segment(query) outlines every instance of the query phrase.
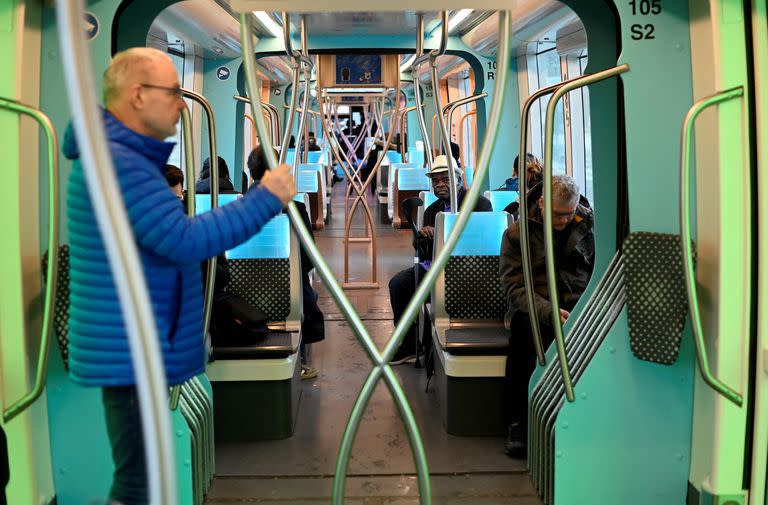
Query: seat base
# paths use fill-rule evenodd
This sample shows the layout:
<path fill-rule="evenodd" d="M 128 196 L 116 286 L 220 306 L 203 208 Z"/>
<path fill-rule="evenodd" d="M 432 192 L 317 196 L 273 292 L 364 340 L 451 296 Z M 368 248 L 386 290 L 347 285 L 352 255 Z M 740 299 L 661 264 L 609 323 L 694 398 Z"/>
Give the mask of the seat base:
<path fill-rule="evenodd" d="M 300 375 L 301 368 L 299 362 L 298 355 L 294 353 L 292 361 L 294 366 L 292 374 L 289 378 L 276 380 L 228 380 L 212 382 L 216 442 L 248 442 L 260 440 L 272 440 L 289 438 L 294 432 L 301 398 Z M 273 360 L 258 360 L 250 362 L 256 366 L 259 362 Z M 220 366 L 225 366 L 231 362 L 224 362 L 216 362 Z"/>
<path fill-rule="evenodd" d="M 435 371 L 433 379 L 444 427 L 449 434 L 460 436 L 498 436 L 505 434 L 504 404 L 504 382 L 504 369 L 506 356 L 453 356 L 442 349 L 433 334 L 434 351 L 437 355 L 434 360 Z M 480 368 L 489 374 L 485 376 L 469 375 L 481 362 L 486 363 Z M 462 375 L 447 375 L 446 364 L 449 360 L 451 367 L 457 369 Z M 467 361 L 467 366 L 462 365 L 462 361 Z"/>

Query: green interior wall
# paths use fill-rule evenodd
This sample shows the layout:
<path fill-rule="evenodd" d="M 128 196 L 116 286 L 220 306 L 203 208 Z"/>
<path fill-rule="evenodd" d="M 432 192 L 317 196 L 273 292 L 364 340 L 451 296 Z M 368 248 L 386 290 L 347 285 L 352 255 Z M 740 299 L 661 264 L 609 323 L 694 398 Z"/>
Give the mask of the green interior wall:
<path fill-rule="evenodd" d="M 556 476 L 555 499 L 559 505 L 581 504 L 598 500 L 605 503 L 640 504 L 679 504 L 685 502 L 690 453 L 694 358 L 690 333 L 686 331 L 678 360 L 672 367 L 638 361 L 629 350 L 627 316 L 623 311 L 576 387 L 576 402 L 564 404 L 556 425 Z M 581 18 L 587 30 L 590 59 L 588 73 L 616 65 L 615 49 L 620 36 L 622 51 L 618 63 L 630 63 L 631 71 L 622 76 L 626 124 L 627 173 L 629 190 L 630 230 L 677 233 L 678 184 L 675 175 L 679 158 L 679 127 L 691 100 L 691 86 L 687 7 L 684 1 L 663 2 L 663 14 L 653 17 L 656 39 L 635 41 L 630 38 L 630 24 L 646 21 L 630 15 L 628 3 L 616 5 L 624 21 L 617 27 L 609 9 L 598 1 L 589 5 L 568 2 Z M 616 233 L 617 146 L 621 125 L 617 123 L 618 90 L 615 80 L 590 88 L 595 189 L 597 260 L 593 286 L 614 249 Z M 659 86 L 659 76 L 665 76 L 663 92 Z"/>

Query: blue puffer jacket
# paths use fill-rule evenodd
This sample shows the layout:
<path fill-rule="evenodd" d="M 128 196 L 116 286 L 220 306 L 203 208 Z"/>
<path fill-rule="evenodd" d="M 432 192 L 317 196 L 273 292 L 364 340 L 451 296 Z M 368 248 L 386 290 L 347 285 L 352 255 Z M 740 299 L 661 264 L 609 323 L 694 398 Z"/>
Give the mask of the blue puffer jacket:
<path fill-rule="evenodd" d="M 103 117 L 119 185 L 138 247 L 149 290 L 169 385 L 179 384 L 204 370 L 203 315 L 202 280 L 200 262 L 244 242 L 283 209 L 280 200 L 264 188 L 255 188 L 238 201 L 190 219 L 166 183 L 164 168 L 174 144 L 156 140 L 131 131 L 106 110 Z M 136 384 L 126 332 L 115 286 L 88 192 L 73 131 L 70 126 L 65 137 L 64 154 L 74 162 L 67 190 L 68 229 L 70 244 L 70 283 L 69 354 L 71 375 L 79 383 L 90 386 L 119 386 Z"/>

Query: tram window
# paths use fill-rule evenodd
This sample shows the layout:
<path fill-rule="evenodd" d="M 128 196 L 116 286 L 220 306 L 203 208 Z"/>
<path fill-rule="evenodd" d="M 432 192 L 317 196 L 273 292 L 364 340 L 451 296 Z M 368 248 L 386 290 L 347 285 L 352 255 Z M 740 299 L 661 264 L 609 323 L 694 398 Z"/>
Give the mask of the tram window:
<path fill-rule="evenodd" d="M 555 48 L 536 54 L 539 87 L 546 87 L 561 81 L 562 79 L 561 60 Z M 556 107 L 555 116 L 554 140 L 553 149 L 553 170 L 554 174 L 566 174 L 565 123 L 563 113 L 563 100 Z M 546 108 L 549 102 L 550 94 L 541 99 L 540 115 L 540 124 L 545 125 Z M 544 144 L 544 131 L 542 127 L 541 135 L 542 141 L 542 147 Z"/>

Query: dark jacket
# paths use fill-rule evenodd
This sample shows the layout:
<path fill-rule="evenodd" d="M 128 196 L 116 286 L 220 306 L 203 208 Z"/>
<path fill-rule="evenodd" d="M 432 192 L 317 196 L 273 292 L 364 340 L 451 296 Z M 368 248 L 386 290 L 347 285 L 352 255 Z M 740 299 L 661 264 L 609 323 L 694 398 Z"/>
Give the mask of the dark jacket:
<path fill-rule="evenodd" d="M 420 262 L 433 260 L 433 240 L 429 238 L 417 235 L 415 245 Z M 423 226 L 435 227 L 437 213 L 445 211 L 446 204 L 443 200 L 438 199 L 427 207 L 424 212 L 423 221 Z M 492 211 L 491 201 L 480 195 L 474 209 L 475 212 L 488 212 Z M 460 208 L 466 193 L 463 187 L 460 187 L 457 197 L 459 207 Z"/>
<path fill-rule="evenodd" d="M 200 262 L 244 242 L 282 209 L 281 201 L 265 189 L 254 189 L 238 201 L 195 217 L 187 217 L 178 199 L 172 193 L 164 176 L 164 168 L 174 144 L 141 135 L 129 129 L 108 112 L 104 110 L 103 119 L 120 189 L 140 257 L 149 292 L 168 384 L 178 384 L 204 371 L 205 355 L 203 336 L 203 295 Z M 90 386 L 123 386 L 136 384 L 128 341 L 115 283 L 97 224 L 73 132 L 70 126 L 65 139 L 64 152 L 67 158 L 74 161 L 67 189 L 67 223 L 70 245 L 70 298 L 69 339 L 70 373 L 75 382 Z"/>
<path fill-rule="evenodd" d="M 231 194 L 236 192 L 228 173 L 219 175 L 219 194 Z M 195 184 L 195 192 L 198 194 L 210 194 L 211 191 L 210 186 L 211 181 L 209 175 L 204 178 L 198 179 Z"/>
<path fill-rule="evenodd" d="M 571 311 L 586 288 L 592 273 L 594 262 L 594 217 L 586 199 L 582 197 L 573 220 L 562 232 L 555 232 L 555 250 L 560 308 Z M 551 307 L 549 300 L 544 253 L 543 218 L 538 204 L 542 189 L 541 184 L 531 189 L 528 196 L 529 210 L 528 216 L 531 258 L 537 317 L 540 323 L 551 327 L 552 322 Z M 506 230 L 502 239 L 500 262 L 501 282 L 509 302 L 509 308 L 504 321 L 509 324 L 517 311 L 528 312 L 522 266 L 519 222 L 517 221 Z M 565 245 L 558 248 L 558 243 Z"/>

